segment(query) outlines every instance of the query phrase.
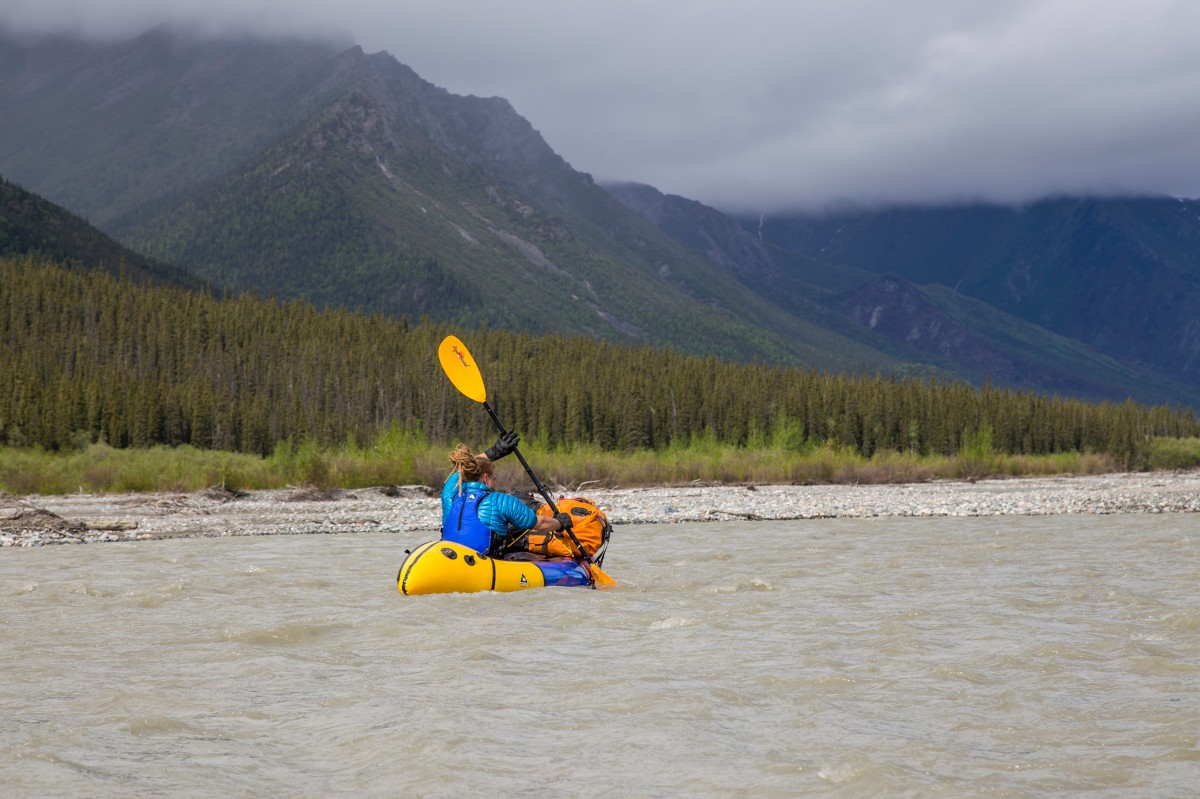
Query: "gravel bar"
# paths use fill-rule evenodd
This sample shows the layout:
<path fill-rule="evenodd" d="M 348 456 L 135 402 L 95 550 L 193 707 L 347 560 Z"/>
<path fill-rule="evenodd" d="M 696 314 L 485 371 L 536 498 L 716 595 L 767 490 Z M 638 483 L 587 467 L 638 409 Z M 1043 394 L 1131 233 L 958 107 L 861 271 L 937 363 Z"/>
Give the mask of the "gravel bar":
<path fill-rule="evenodd" d="M 974 482 L 941 481 L 913 484 L 863 485 L 706 485 L 617 489 L 582 489 L 582 493 L 604 508 L 615 527 L 628 524 L 841 518 L 1153 513 L 1194 513 L 1200 510 L 1200 470 L 1189 471 L 985 480 Z M 421 485 L 339 491 L 289 489 L 231 493 L 213 489 L 191 494 L 130 493 L 17 496 L 0 494 L 0 547 L 152 540 L 165 538 L 356 533 L 402 533 L 417 542 L 438 536 L 439 503 L 435 491 Z"/>

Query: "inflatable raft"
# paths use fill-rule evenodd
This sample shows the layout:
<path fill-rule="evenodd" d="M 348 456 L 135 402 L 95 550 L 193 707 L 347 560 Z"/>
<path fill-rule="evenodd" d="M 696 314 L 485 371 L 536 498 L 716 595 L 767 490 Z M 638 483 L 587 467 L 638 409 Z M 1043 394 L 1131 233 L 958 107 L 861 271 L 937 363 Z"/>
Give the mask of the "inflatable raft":
<path fill-rule="evenodd" d="M 586 564 L 564 558 L 535 561 L 495 559 L 454 542 L 438 540 L 423 544 L 410 552 L 400 569 L 397 578 L 399 591 L 406 595 L 489 591 L 508 592 L 546 586 L 590 587 L 594 583 Z"/>

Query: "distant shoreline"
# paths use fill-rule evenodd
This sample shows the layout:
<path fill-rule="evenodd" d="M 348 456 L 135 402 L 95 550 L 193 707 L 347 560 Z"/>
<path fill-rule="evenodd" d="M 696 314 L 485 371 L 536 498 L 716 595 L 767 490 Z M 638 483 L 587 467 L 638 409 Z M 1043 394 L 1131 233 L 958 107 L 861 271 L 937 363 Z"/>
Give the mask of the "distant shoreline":
<path fill-rule="evenodd" d="M 583 494 L 599 503 L 615 526 L 659 523 L 792 520 L 826 518 L 923 517 L 1200 512 L 1200 469 L 1183 472 L 1163 472 L 868 485 L 725 485 L 583 490 Z M 209 491 L 186 494 L 149 493 L 0 497 L 0 547 L 26 547 L 58 544 L 139 541 L 181 537 L 379 533 L 405 535 L 418 542 L 438 536 L 439 501 L 423 485 L 320 492 L 296 489 L 252 491 L 235 495 Z"/>

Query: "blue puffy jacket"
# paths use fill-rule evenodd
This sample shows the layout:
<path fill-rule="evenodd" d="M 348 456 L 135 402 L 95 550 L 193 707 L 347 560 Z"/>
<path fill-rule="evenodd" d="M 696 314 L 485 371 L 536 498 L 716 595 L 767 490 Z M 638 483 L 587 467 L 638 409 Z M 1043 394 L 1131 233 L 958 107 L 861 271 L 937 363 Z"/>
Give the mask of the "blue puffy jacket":
<path fill-rule="evenodd" d="M 442 538 L 462 544 L 486 555 L 490 550 L 493 535 L 502 536 L 512 527 L 522 530 L 533 528 L 537 521 L 536 513 L 517 498 L 509 494 L 491 491 L 483 482 L 468 482 L 463 485 L 460 493 L 458 473 L 451 473 L 444 484 L 442 494 Z"/>

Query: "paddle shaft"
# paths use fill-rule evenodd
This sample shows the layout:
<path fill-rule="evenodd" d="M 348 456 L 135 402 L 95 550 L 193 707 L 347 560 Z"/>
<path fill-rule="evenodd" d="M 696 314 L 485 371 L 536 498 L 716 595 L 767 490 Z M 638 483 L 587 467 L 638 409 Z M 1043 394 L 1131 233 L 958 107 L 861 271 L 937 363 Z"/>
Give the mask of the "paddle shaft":
<path fill-rule="evenodd" d="M 557 506 L 547 488 L 541 482 L 518 449 L 514 447 L 514 453 L 530 478 L 555 515 L 559 513 Z M 590 564 L 595 564 L 591 557 L 583 547 L 571 527 L 565 527 L 564 530 L 568 535 L 583 558 Z M 485 400 L 481 403 L 492 419 L 502 436 L 507 435 L 508 431 L 490 405 Z"/>

